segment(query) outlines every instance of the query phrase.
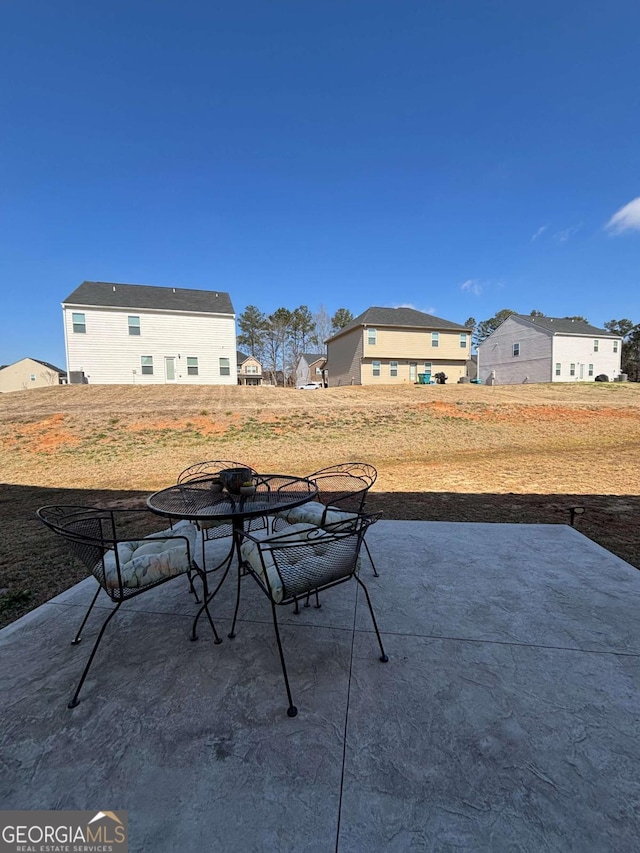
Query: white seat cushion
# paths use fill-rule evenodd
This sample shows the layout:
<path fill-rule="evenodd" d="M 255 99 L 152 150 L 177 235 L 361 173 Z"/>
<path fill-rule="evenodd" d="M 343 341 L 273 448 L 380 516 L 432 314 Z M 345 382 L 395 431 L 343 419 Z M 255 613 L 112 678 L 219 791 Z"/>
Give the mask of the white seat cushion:
<path fill-rule="evenodd" d="M 174 577 L 187 571 L 189 566 L 187 545 L 183 539 L 162 538 L 179 536 L 187 537 L 192 554 L 197 535 L 196 528 L 189 521 L 181 521 L 172 528 L 148 536 L 143 539 L 118 543 L 117 549 L 123 587 L 131 589 L 145 587 L 167 578 Z M 101 571 L 104 565 L 105 584 L 107 589 L 119 589 L 119 584 L 115 553 L 111 550 L 105 553 L 103 559 L 96 568 L 96 572 Z"/>
<path fill-rule="evenodd" d="M 348 529 L 352 521 L 359 517 L 356 513 L 344 511 L 336 507 L 327 507 L 316 501 L 311 501 L 293 509 L 277 514 L 291 524 L 302 523 L 312 524 L 318 527 L 331 525 L 333 530 Z"/>
<path fill-rule="evenodd" d="M 266 531 L 254 533 L 254 537 L 259 543 L 245 538 L 241 547 L 242 559 L 247 562 L 255 573 L 270 590 L 273 601 L 278 604 L 283 599 L 283 585 L 281 576 L 276 566 L 271 550 L 279 545 L 291 543 L 307 544 L 312 543 L 312 549 L 280 548 L 277 552 L 277 560 L 281 567 L 293 566 L 308 555 L 324 556 L 329 546 L 321 540 L 328 534 L 315 525 L 307 523 L 297 523 L 276 534 L 270 534 Z"/>

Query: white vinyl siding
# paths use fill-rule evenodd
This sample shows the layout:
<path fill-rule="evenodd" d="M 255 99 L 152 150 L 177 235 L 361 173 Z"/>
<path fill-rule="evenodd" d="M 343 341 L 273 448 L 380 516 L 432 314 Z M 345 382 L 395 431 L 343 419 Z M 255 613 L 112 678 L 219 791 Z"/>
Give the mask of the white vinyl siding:
<path fill-rule="evenodd" d="M 123 308 L 87 307 L 80 316 L 86 317 L 86 334 L 73 334 L 73 311 L 64 308 L 65 336 L 67 351 L 67 366 L 70 371 L 83 371 L 90 384 L 125 384 L 138 383 L 163 384 L 166 380 L 164 367 L 166 358 L 175 358 L 175 381 L 193 384 L 236 384 L 236 336 L 235 319 L 233 315 L 161 311 L 155 310 Z M 153 357 L 155 371 L 140 375 L 142 355 Z M 142 335 L 129 335 L 129 316 L 139 316 Z M 198 376 L 188 375 L 187 356 L 198 358 Z M 229 365 L 229 374 L 220 376 L 219 357 L 225 357 Z"/>

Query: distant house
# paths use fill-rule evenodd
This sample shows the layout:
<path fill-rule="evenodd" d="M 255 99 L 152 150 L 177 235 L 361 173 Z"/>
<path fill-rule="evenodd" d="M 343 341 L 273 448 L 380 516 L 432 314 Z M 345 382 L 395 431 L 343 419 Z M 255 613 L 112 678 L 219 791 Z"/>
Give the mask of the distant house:
<path fill-rule="evenodd" d="M 238 385 L 249 385 L 254 386 L 262 384 L 262 368 L 261 364 L 255 356 L 246 354 L 240 351 L 236 351 Z"/>
<path fill-rule="evenodd" d="M 68 372 L 72 382 L 88 381 L 92 384 L 216 384 L 235 385 L 237 380 L 235 314 L 228 292 L 85 281 L 62 302 Z"/>
<path fill-rule="evenodd" d="M 622 340 L 619 336 L 585 322 L 568 319 L 513 314 L 508 317 L 493 333 L 478 346 L 478 374 L 483 383 L 490 379 L 499 384 L 592 381 L 602 373 L 612 380 L 620 375 Z"/>
<path fill-rule="evenodd" d="M 393 308 L 371 307 L 357 317 L 349 324 L 327 340 L 328 386 L 397 384 L 418 382 L 419 373 L 433 377 L 435 373 L 444 372 L 451 383 L 466 375 L 466 367 L 470 354 L 472 329 L 410 308 Z"/>
<path fill-rule="evenodd" d="M 24 390 L 28 389 L 54 386 L 66 383 L 66 371 L 44 361 L 26 357 L 14 363 L 0 367 L 0 392 L 6 392 Z"/>
<path fill-rule="evenodd" d="M 302 353 L 299 358 L 296 367 L 296 374 L 295 383 L 297 387 L 313 382 L 325 382 L 325 368 L 327 361 L 326 356 L 321 353 Z"/>

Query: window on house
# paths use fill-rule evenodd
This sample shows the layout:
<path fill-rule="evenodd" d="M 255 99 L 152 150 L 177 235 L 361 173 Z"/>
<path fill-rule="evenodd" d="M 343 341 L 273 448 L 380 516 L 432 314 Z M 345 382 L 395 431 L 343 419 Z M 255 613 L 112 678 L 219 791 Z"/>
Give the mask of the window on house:
<path fill-rule="evenodd" d="M 556 363 L 555 368 L 555 375 L 557 376 L 561 376 L 561 363 Z"/>
<path fill-rule="evenodd" d="M 221 376 L 230 376 L 230 365 L 229 358 L 219 358 L 219 371 Z"/>
<path fill-rule="evenodd" d="M 466 349 L 467 347 L 467 333 L 460 333 L 460 339 L 459 344 L 460 348 Z"/>
<path fill-rule="evenodd" d="M 197 376 L 198 374 L 198 357 L 187 357 L 187 374 Z"/>
<path fill-rule="evenodd" d="M 391 361 L 389 364 L 389 373 L 390 377 L 397 377 L 398 375 L 398 362 L 396 361 Z"/>
<path fill-rule="evenodd" d="M 320 367 L 316 367 L 315 370 L 315 374 L 317 375 L 321 375 L 322 373 L 322 368 Z"/>
<path fill-rule="evenodd" d="M 520 344 L 517 342 L 513 344 L 512 351 L 513 356 L 516 357 L 520 355 Z"/>
<path fill-rule="evenodd" d="M 590 377 L 593 376 L 594 372 L 594 366 L 593 364 L 589 364 L 588 367 L 588 374 Z"/>
<path fill-rule="evenodd" d="M 128 331 L 129 335 L 141 335 L 140 322 L 140 316 L 128 316 Z"/>
<path fill-rule="evenodd" d="M 255 365 L 246 365 L 245 372 L 247 374 L 257 374 L 258 372 L 258 367 Z"/>
<path fill-rule="evenodd" d="M 374 328 L 369 328 L 367 331 L 367 341 L 369 345 L 376 345 L 377 341 L 377 330 Z"/>
<path fill-rule="evenodd" d="M 84 313 L 72 313 L 73 333 L 86 333 L 86 322 Z"/>
<path fill-rule="evenodd" d="M 381 365 L 380 361 L 373 361 L 372 364 L 372 376 L 377 377 L 381 376 Z"/>
<path fill-rule="evenodd" d="M 35 381 L 36 379 L 36 375 L 31 373 L 30 378 L 31 381 Z"/>
<path fill-rule="evenodd" d="M 430 362 L 425 362 L 424 365 L 424 372 L 427 373 L 431 373 L 432 371 L 432 363 Z"/>
<path fill-rule="evenodd" d="M 618 341 L 613 341 L 613 351 L 614 353 L 618 353 L 618 349 L 619 343 Z"/>
<path fill-rule="evenodd" d="M 433 347 L 438 347 L 439 345 L 439 333 L 437 332 L 432 332 L 431 339 L 432 348 Z"/>
<path fill-rule="evenodd" d="M 153 375 L 153 356 L 141 356 L 141 373 L 148 375 Z"/>
<path fill-rule="evenodd" d="M 599 350 L 599 340 L 597 339 L 596 338 L 593 342 L 593 348 L 594 352 L 598 352 Z"/>
<path fill-rule="evenodd" d="M 575 376 L 575 363 L 571 363 L 570 366 L 570 376 Z"/>

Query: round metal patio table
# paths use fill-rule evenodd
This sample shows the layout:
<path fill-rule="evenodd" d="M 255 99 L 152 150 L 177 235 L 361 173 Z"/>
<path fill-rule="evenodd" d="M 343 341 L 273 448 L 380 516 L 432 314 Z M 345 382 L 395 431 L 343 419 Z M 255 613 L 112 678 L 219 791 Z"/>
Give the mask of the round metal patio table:
<path fill-rule="evenodd" d="M 318 492 L 317 486 L 309 479 L 281 474 L 265 474 L 254 477 L 255 491 L 251 494 L 232 494 L 227 491 L 215 492 L 211 487 L 215 476 L 206 476 L 168 487 L 152 494 L 147 500 L 149 510 L 159 515 L 174 519 L 185 519 L 205 525 L 212 522 L 231 522 L 233 529 L 232 546 L 226 558 L 212 569 L 207 570 L 205 564 L 204 527 L 202 545 L 203 572 L 223 570 L 221 579 L 194 618 L 192 639 L 196 639 L 196 625 L 206 606 L 213 599 L 225 580 L 232 562 L 234 550 L 237 555 L 239 581 L 241 569 L 241 535 L 247 522 L 260 517 L 265 517 L 294 508 L 314 499 Z"/>

